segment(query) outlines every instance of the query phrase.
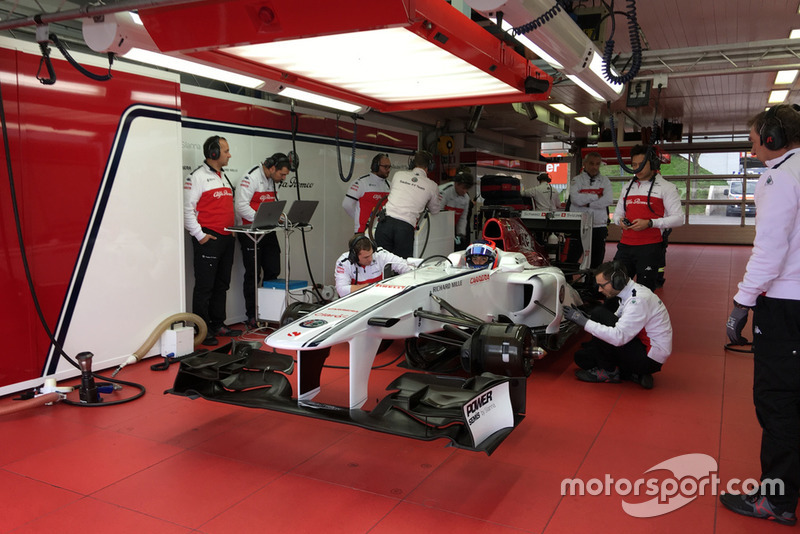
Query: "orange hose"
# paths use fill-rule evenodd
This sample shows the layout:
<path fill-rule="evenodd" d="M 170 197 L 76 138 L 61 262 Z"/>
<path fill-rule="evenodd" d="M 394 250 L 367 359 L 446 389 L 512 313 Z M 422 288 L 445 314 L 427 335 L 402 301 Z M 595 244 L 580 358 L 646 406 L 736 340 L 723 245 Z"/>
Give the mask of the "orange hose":
<path fill-rule="evenodd" d="M 26 409 L 60 401 L 62 397 L 61 393 L 53 392 L 51 393 L 44 394 L 31 399 L 20 401 L 13 401 L 4 405 L 0 406 L 0 416 L 16 413 Z"/>

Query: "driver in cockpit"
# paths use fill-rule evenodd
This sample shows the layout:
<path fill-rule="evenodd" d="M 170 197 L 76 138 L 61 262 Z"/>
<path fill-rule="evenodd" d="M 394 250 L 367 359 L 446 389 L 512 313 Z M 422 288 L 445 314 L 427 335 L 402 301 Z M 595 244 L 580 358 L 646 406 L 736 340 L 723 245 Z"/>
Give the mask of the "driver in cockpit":
<path fill-rule="evenodd" d="M 493 268 L 497 266 L 499 256 L 496 246 L 492 241 L 479 241 L 468 246 L 465 253 L 465 259 L 468 266 L 473 269 Z"/>

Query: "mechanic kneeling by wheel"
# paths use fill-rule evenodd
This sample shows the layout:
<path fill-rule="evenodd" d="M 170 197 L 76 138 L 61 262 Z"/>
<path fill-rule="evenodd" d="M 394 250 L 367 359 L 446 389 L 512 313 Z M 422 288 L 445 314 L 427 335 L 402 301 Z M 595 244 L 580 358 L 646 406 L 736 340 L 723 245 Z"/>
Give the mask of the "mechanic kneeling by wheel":
<path fill-rule="evenodd" d="M 574 373 L 580 381 L 618 383 L 624 378 L 638 383 L 647 390 L 653 387 L 652 374 L 657 373 L 672 352 L 672 329 L 669 315 L 662 301 L 648 288 L 631 280 L 620 261 L 602 263 L 595 271 L 595 279 L 599 290 L 606 298 L 606 305 L 595 308 L 589 316 L 573 306 L 564 307 L 565 318 L 579 325 L 592 335 L 592 339 L 584 344 L 574 355 L 575 362 L 580 368 Z M 615 312 L 611 311 L 619 302 Z"/>

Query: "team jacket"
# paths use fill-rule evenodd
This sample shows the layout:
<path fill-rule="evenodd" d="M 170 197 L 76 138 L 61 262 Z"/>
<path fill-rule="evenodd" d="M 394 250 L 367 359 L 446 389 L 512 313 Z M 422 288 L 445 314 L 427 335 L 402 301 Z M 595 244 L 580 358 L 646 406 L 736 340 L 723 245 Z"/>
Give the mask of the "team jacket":
<path fill-rule="evenodd" d="M 544 182 L 532 188 L 524 190 L 522 195 L 532 197 L 535 209 L 545 211 L 554 211 L 560 208 L 560 204 L 559 193 L 557 189 L 553 188 L 552 183 Z"/>
<path fill-rule="evenodd" d="M 671 354 L 672 346 L 672 328 L 668 312 L 662 301 L 649 289 L 631 280 L 630 279 L 618 296 L 621 300 L 620 306 L 615 313 L 619 319 L 615 326 L 611 327 L 589 320 L 584 329 L 594 336 L 610 344 L 618 347 L 626 344 L 637 337 L 642 341 L 647 348 L 647 354 L 649 358 L 663 364 Z"/>
<path fill-rule="evenodd" d="M 664 179 L 659 173 L 650 181 L 643 182 L 635 178 L 626 184 L 621 191 L 614 215 L 614 223 L 619 225 L 623 217 L 631 221 L 638 219 L 647 219 L 653 221 L 653 227 L 641 231 L 623 230 L 620 242 L 627 245 L 642 245 L 658 243 L 662 241 L 662 229 L 677 227 L 683 225 L 684 217 L 681 207 L 680 196 L 675 185 Z"/>
<path fill-rule="evenodd" d="M 613 204 L 613 191 L 611 182 L 606 176 L 599 174 L 592 178 L 585 171 L 572 178 L 570 185 L 570 212 L 586 212 L 590 213 L 593 227 L 603 227 L 608 225 L 608 213 L 607 208 Z"/>
<path fill-rule="evenodd" d="M 770 298 L 800 300 L 800 149 L 794 149 L 780 157 L 767 162 L 769 169 L 760 176 L 755 192 L 756 216 L 756 233 L 751 256 L 748 262 L 745 275 L 734 298 L 739 304 L 753 307 L 758 296 L 763 293 Z"/>
<path fill-rule="evenodd" d="M 399 171 L 394 174 L 386 206 L 387 216 L 404 221 L 415 227 L 423 210 L 427 207 L 431 214 L 438 213 L 441 208 L 438 185 L 427 177 L 426 171 L 420 168 L 416 168 L 411 171 Z"/>
<path fill-rule="evenodd" d="M 365 267 L 351 263 L 348 258 L 350 252 L 346 252 L 339 257 L 336 263 L 335 276 L 335 285 L 339 296 L 343 297 L 350 293 L 352 285 L 382 281 L 385 265 L 390 264 L 393 271 L 399 274 L 405 273 L 413 269 L 405 260 L 379 247 L 373 254 L 373 262 Z"/>
<path fill-rule="evenodd" d="M 372 173 L 356 179 L 351 186 L 343 199 L 342 206 L 347 213 L 354 219 L 354 231 L 359 234 L 364 232 L 370 215 L 375 206 L 385 197 L 389 194 L 390 188 L 389 183 L 384 179 Z"/>
<path fill-rule="evenodd" d="M 441 204 L 444 210 L 455 212 L 455 233 L 458 235 L 467 235 L 467 214 L 470 202 L 470 198 L 468 194 L 460 196 L 455 192 L 454 182 L 440 186 Z"/>
<path fill-rule="evenodd" d="M 243 176 L 235 193 L 235 207 L 236 213 L 242 220 L 242 224 L 248 224 L 252 222 L 255 216 L 255 213 L 262 202 L 272 202 L 277 200 L 277 194 L 276 185 L 273 180 L 266 177 L 263 171 L 262 165 L 258 165 L 250 170 L 247 174 Z"/>
<path fill-rule="evenodd" d="M 201 227 L 205 227 L 224 236 L 230 234 L 224 229 L 235 224 L 233 200 L 233 191 L 229 181 L 223 173 L 218 173 L 207 164 L 203 163 L 186 178 L 184 185 L 184 226 L 191 236 L 200 241 L 206 236 Z"/>

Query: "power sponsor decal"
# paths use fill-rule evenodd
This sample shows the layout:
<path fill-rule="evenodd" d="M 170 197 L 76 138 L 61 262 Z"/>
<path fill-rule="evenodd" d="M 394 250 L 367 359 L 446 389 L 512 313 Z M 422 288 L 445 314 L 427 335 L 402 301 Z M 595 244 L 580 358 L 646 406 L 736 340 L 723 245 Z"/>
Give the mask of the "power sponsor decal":
<path fill-rule="evenodd" d="M 462 407 L 464 417 L 469 429 L 476 447 L 480 445 L 487 438 L 499 430 L 515 426 L 509 391 L 509 383 L 506 381 L 478 394 Z"/>

